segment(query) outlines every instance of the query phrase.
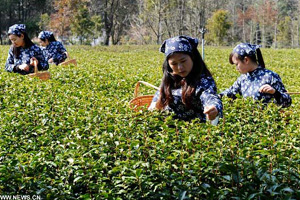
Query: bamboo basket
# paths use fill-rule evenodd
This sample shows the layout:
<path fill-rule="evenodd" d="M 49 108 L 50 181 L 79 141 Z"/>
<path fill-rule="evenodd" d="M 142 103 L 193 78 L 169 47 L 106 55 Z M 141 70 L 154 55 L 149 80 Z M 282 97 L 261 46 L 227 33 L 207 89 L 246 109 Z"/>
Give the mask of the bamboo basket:
<path fill-rule="evenodd" d="M 287 92 L 287 94 L 293 95 L 294 94 L 300 94 L 300 92 Z"/>
<path fill-rule="evenodd" d="M 134 93 L 134 98 L 129 102 L 130 104 L 130 108 L 136 111 L 142 110 L 141 109 L 141 108 L 146 106 L 148 108 L 150 105 L 154 96 L 155 95 L 148 95 L 138 96 L 139 88 L 139 87 L 141 83 L 145 85 L 153 88 L 157 90 L 159 89 L 159 88 L 149 83 L 142 81 L 138 81 L 135 88 Z"/>
<path fill-rule="evenodd" d="M 63 62 L 58 65 L 62 66 L 66 66 L 72 64 L 76 66 L 77 66 L 77 62 L 76 59 L 71 59 L 68 53 L 66 52 L 64 53 L 68 56 L 67 57 L 66 61 Z"/>
<path fill-rule="evenodd" d="M 36 61 L 32 62 L 34 63 L 34 73 L 29 74 L 26 76 L 32 77 L 30 78 L 37 77 L 42 80 L 46 80 L 50 79 L 51 76 L 49 71 L 38 71 L 38 69 L 37 65 L 38 65 Z"/>

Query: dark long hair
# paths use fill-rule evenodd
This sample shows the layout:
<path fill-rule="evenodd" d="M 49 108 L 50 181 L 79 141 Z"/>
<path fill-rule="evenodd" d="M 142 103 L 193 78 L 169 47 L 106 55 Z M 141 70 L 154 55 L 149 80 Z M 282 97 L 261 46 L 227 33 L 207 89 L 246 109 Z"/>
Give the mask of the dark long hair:
<path fill-rule="evenodd" d="M 22 34 L 24 35 L 24 39 L 25 47 L 23 48 L 28 48 L 32 46 L 33 44 L 34 46 L 34 44 L 28 36 L 26 32 L 21 32 L 21 33 L 20 35 L 16 35 L 17 37 L 21 37 L 21 35 Z M 19 57 L 20 53 L 20 48 L 22 47 L 13 47 L 13 53 L 15 57 Z M 11 35 L 10 33 L 9 35 Z"/>
<path fill-rule="evenodd" d="M 171 103 L 173 102 L 172 89 L 182 87 L 182 101 L 188 109 L 191 107 L 191 101 L 195 92 L 196 85 L 199 80 L 201 75 L 203 74 L 209 77 L 212 76 L 206 65 L 202 59 L 199 52 L 196 47 L 191 53 L 185 52 L 178 52 L 180 53 L 184 53 L 190 56 L 193 62 L 193 66 L 191 72 L 186 76 L 188 77 L 183 78 L 178 75 L 172 75 L 173 70 L 171 68 L 168 63 L 169 57 L 175 53 L 170 54 L 165 60 L 163 64 L 163 75 L 162 82 L 160 88 L 160 96 L 156 105 L 157 108 L 161 110 Z"/>
<path fill-rule="evenodd" d="M 249 59 L 255 63 L 256 63 L 263 68 L 265 68 L 265 65 L 263 57 L 260 49 L 258 49 L 260 48 L 256 49 L 256 54 L 250 55 L 244 55 L 242 56 L 237 54 L 237 58 L 243 62 L 245 57 L 249 57 Z M 235 53 L 233 52 L 232 52 L 229 57 L 229 60 L 230 64 L 234 64 L 232 58 Z"/>

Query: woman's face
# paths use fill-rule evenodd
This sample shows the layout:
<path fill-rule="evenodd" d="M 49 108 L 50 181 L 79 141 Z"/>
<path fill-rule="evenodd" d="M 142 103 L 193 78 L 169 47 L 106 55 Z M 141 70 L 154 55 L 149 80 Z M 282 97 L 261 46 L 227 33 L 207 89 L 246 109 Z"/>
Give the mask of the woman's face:
<path fill-rule="evenodd" d="M 249 58 L 247 57 L 245 57 L 243 61 L 239 59 L 238 58 L 236 54 L 235 53 L 232 57 L 232 63 L 236 65 L 236 69 L 239 73 L 244 74 L 249 73 L 247 72 L 253 71 L 253 66 L 249 64 Z"/>
<path fill-rule="evenodd" d="M 172 75 L 178 75 L 184 78 L 184 77 L 188 76 L 191 71 L 193 67 L 193 62 L 191 58 L 188 54 L 182 53 L 175 53 L 168 58 L 168 63 L 171 68 L 173 71 Z"/>
<path fill-rule="evenodd" d="M 24 36 L 22 33 L 21 36 L 19 36 L 11 34 L 10 36 L 9 34 L 9 38 L 12 43 L 13 46 L 16 47 L 21 47 L 25 46 L 24 37 Z"/>
<path fill-rule="evenodd" d="M 40 46 L 41 46 L 45 47 L 49 45 L 49 43 L 47 39 L 44 41 L 40 39 L 39 38 L 39 42 Z"/>

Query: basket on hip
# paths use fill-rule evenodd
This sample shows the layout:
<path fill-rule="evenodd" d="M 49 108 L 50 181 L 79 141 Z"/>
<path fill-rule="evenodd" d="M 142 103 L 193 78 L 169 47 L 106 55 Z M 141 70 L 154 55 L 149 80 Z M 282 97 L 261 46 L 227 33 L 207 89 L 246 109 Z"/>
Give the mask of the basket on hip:
<path fill-rule="evenodd" d="M 146 95 L 138 96 L 138 94 L 140 83 L 144 84 L 145 85 L 153 88 L 157 90 L 159 89 L 159 88 L 149 83 L 142 81 L 138 81 L 135 88 L 134 95 L 134 99 L 133 99 L 129 102 L 130 104 L 130 108 L 131 108 L 136 111 L 138 111 L 142 109 L 144 107 L 148 108 L 150 105 L 154 96 L 155 95 Z"/>
<path fill-rule="evenodd" d="M 77 66 L 77 62 L 76 59 L 71 59 L 71 58 L 67 52 L 63 52 L 67 55 L 67 57 L 66 61 L 63 62 L 58 65 L 62 66 L 66 66 L 72 64 L 75 66 Z"/>
<path fill-rule="evenodd" d="M 38 71 L 38 69 L 37 65 L 38 65 L 36 61 L 32 62 L 34 63 L 34 73 L 28 74 L 29 77 L 37 77 L 42 80 L 46 80 L 50 79 L 51 76 L 49 71 Z"/>

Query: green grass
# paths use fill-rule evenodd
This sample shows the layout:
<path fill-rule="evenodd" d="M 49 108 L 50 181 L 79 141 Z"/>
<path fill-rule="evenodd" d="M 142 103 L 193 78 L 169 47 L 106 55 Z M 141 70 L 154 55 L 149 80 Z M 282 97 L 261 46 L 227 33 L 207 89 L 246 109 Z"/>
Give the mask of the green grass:
<path fill-rule="evenodd" d="M 159 46 L 130 46 L 96 47 L 81 46 L 67 47 L 72 57 L 77 59 L 78 66 L 50 66 L 51 80 L 45 82 L 19 75 L 5 72 L 4 67 L 9 46 L 1 46 L 0 51 L 0 93 L 0 194 L 37 194 L 47 199 L 229 199 L 300 199 L 300 193 L 300 121 L 300 104 L 299 95 L 292 96 L 293 102 L 291 107 L 282 109 L 272 104 L 264 108 L 259 104 L 250 100 L 238 99 L 233 102 L 226 98 L 223 99 L 224 109 L 224 117 L 218 126 L 201 123 L 197 120 L 190 122 L 174 121 L 169 114 L 157 112 L 133 112 L 129 107 L 129 102 L 133 97 L 134 88 L 137 81 L 142 80 L 159 86 L 162 74 L 160 69 L 165 55 L 158 52 Z M 280 75 L 287 90 L 293 92 L 299 92 L 300 62 L 298 58 L 300 50 L 285 50 L 263 49 L 266 66 Z M 231 85 L 239 75 L 234 66 L 228 63 L 228 58 L 231 48 L 219 48 L 207 47 L 205 51 L 205 60 L 217 83 L 219 92 Z M 141 86 L 141 94 L 154 94 L 154 89 Z"/>

